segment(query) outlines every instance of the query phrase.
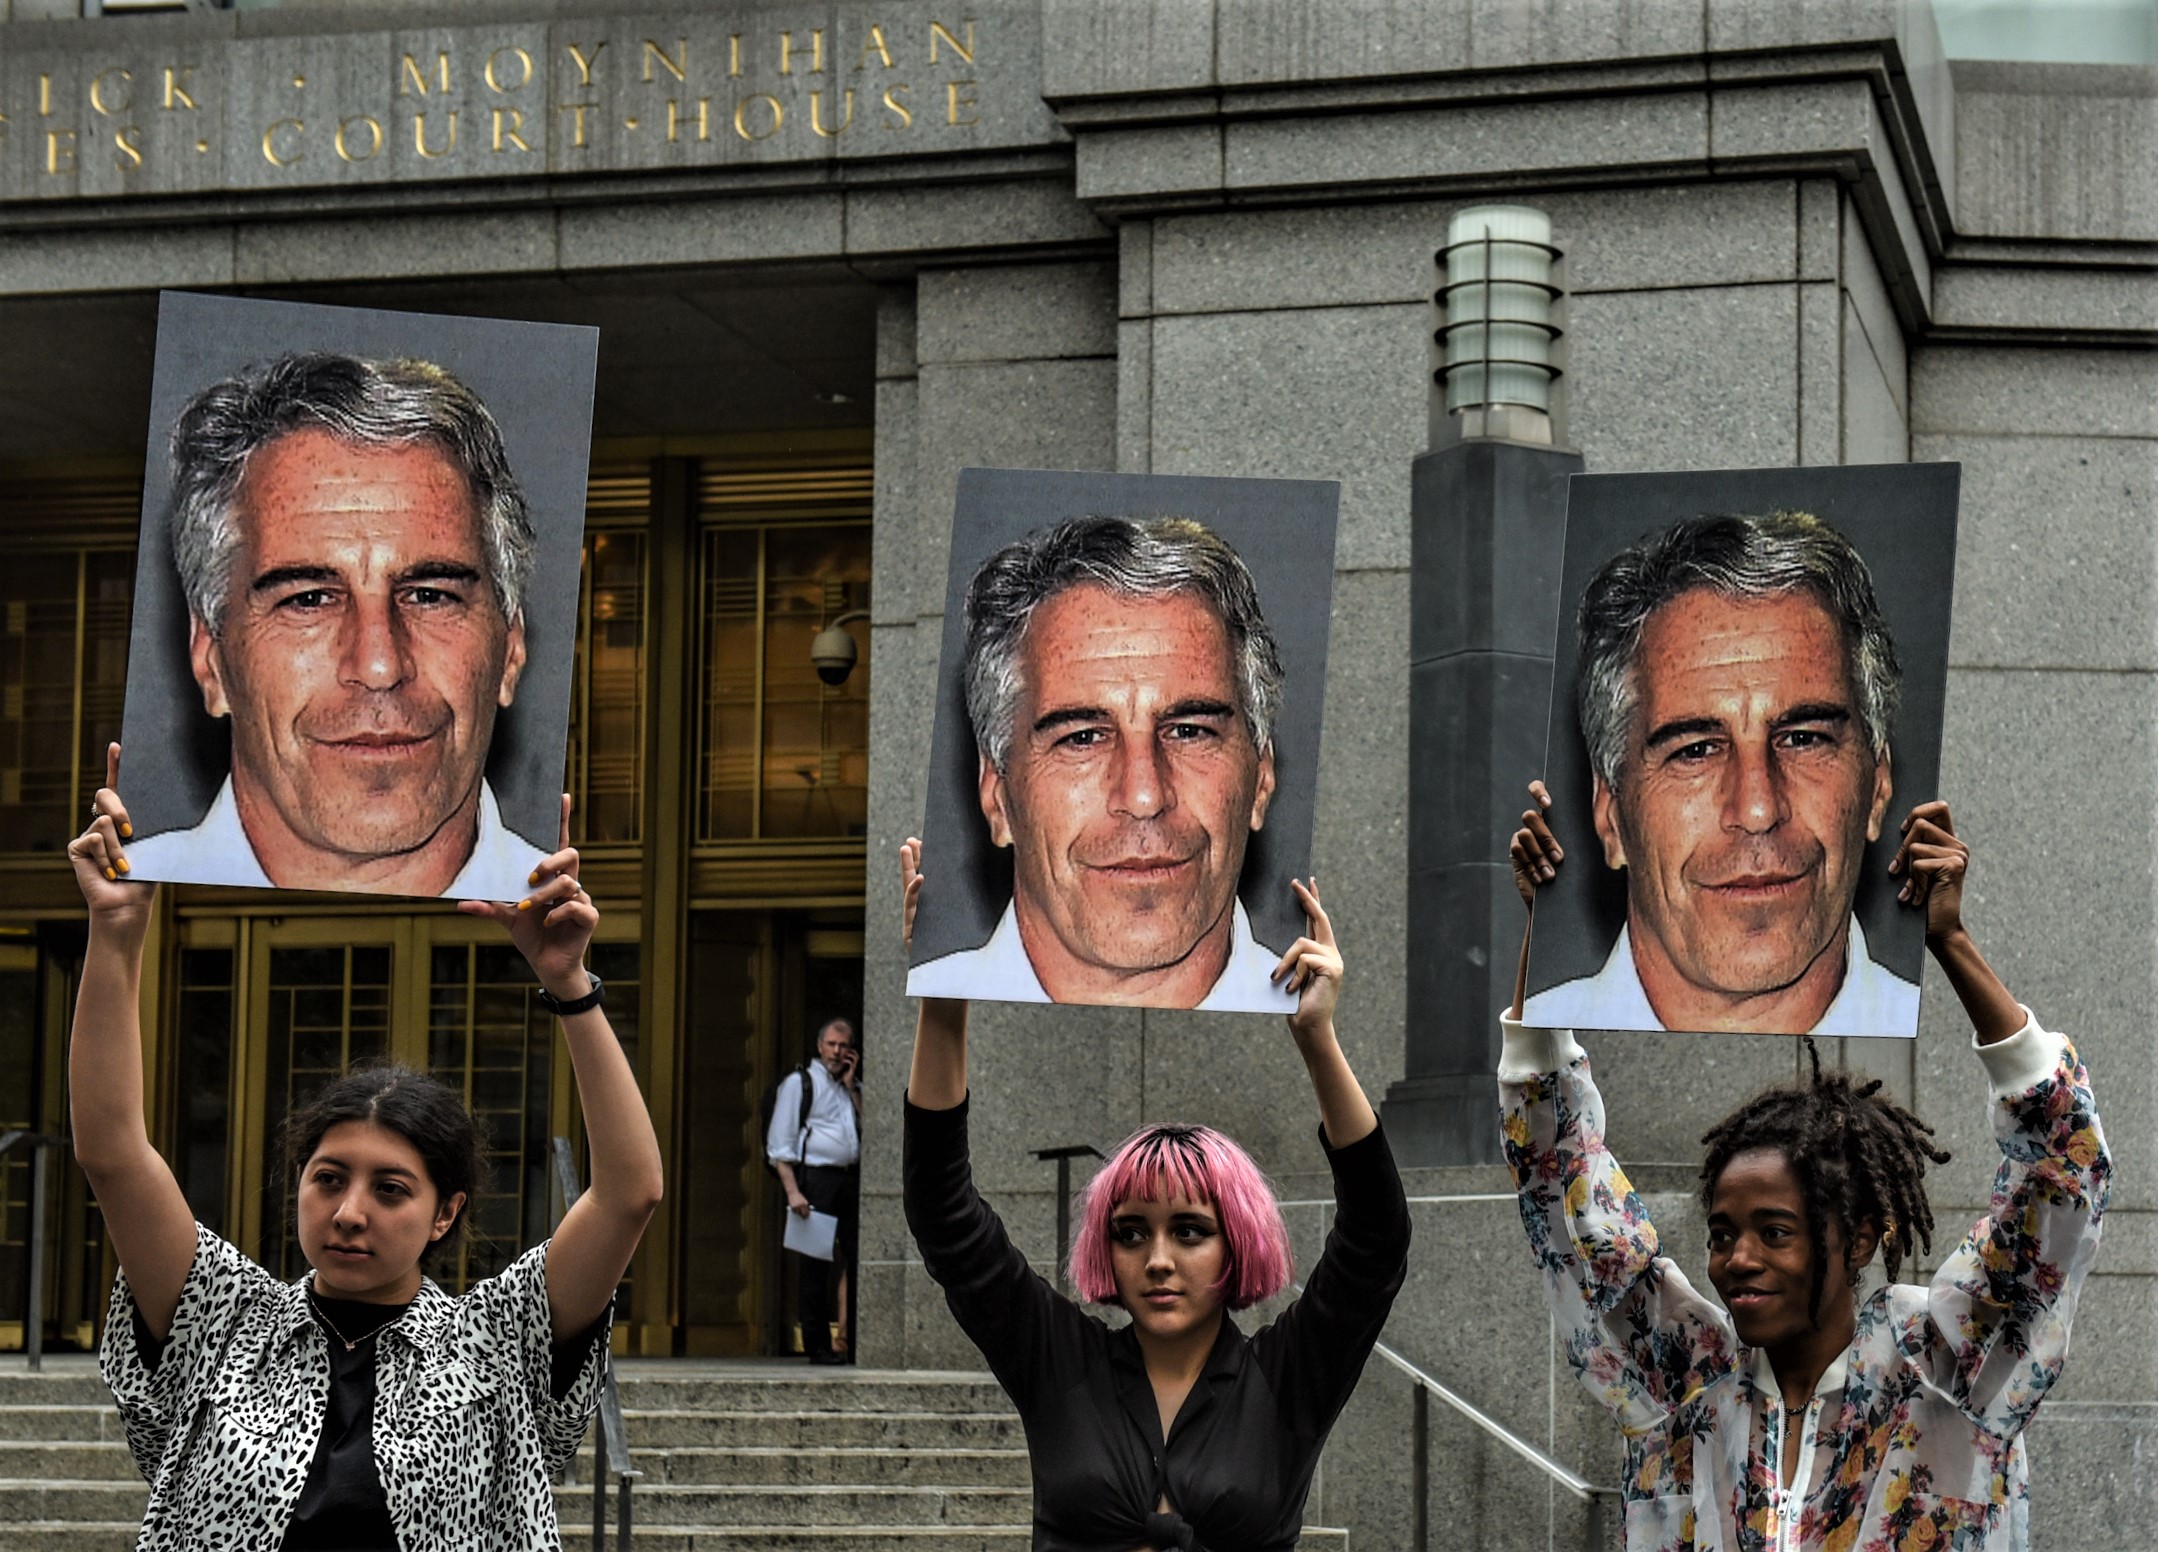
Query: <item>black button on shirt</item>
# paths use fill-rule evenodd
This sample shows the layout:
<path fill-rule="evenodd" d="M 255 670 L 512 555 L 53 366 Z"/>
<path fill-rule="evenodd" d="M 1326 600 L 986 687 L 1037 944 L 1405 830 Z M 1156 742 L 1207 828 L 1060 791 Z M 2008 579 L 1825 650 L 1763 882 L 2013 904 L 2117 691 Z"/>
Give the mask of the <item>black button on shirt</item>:
<path fill-rule="evenodd" d="M 1164 1438 L 1138 1341 L 1129 1327 L 1115 1331 L 1053 1290 L 1010 1243 L 1001 1223 L 974 1190 L 967 1154 L 966 1106 L 932 1111 L 906 1106 L 905 1203 L 909 1224 L 930 1274 L 944 1289 L 951 1310 L 1016 1405 L 1025 1426 L 1034 1480 L 1034 1552 L 1129 1552 L 1135 1545 L 1205 1552 L 1291 1552 L 1298 1538 L 1311 1477 L 1327 1434 L 1355 1384 L 1405 1275 L 1410 1226 L 1403 1191 L 1382 1130 L 1327 1155 L 1335 1180 L 1337 1217 L 1301 1297 L 1276 1322 L 1248 1338 L 1226 1318 L 1201 1375 Z M 1173 1513 L 1155 1512 L 1165 1497 Z"/>

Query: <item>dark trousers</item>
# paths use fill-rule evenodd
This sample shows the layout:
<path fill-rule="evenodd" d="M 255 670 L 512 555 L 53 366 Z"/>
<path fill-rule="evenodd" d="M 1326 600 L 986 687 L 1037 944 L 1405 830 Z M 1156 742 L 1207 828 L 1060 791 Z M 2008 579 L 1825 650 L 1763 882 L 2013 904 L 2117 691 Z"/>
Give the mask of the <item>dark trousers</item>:
<path fill-rule="evenodd" d="M 795 1166 L 799 1187 L 814 1209 L 837 1217 L 834 1259 L 829 1262 L 798 1255 L 799 1313 L 804 1351 L 812 1355 L 831 1350 L 830 1324 L 836 1316 L 838 1278 L 844 1270 L 850 1291 L 846 1330 L 848 1350 L 853 1351 L 856 1307 L 860 1290 L 855 1274 L 859 1183 L 859 1166 Z"/>

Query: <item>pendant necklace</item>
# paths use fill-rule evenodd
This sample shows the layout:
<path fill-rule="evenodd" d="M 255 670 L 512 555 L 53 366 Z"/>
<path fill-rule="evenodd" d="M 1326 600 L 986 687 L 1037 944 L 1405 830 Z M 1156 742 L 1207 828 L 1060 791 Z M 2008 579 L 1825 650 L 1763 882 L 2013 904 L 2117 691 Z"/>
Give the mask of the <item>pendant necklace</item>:
<path fill-rule="evenodd" d="M 399 1309 L 396 1314 L 356 1338 L 347 1338 L 310 1290 L 309 1301 L 315 1315 L 342 1344 L 347 1352 L 355 1350 L 360 1343 L 368 1340 L 394 1324 L 403 1316 L 405 1310 Z"/>

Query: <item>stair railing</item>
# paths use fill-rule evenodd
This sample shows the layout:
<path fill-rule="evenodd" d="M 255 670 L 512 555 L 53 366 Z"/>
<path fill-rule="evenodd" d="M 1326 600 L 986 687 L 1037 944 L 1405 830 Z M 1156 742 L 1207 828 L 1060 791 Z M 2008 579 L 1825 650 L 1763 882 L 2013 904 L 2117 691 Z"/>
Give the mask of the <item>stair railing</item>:
<path fill-rule="evenodd" d="M 1575 1497 L 1592 1506 L 1583 1545 L 1592 1549 L 1607 1546 L 1604 1521 L 1611 1507 L 1621 1500 L 1620 1488 L 1594 1484 L 1471 1403 L 1383 1342 L 1374 1343 L 1374 1352 L 1411 1379 L 1414 1388 L 1411 1438 L 1413 1511 L 1412 1547 L 1418 1552 L 1427 1552 L 1431 1546 L 1429 1516 L 1430 1400 L 1434 1396 L 1502 1446 L 1537 1469 Z"/>
<path fill-rule="evenodd" d="M 18 1145 L 32 1150 L 28 1263 L 25 1317 L 25 1348 L 28 1370 L 38 1373 L 42 1368 L 47 1245 L 47 1204 L 51 1155 L 66 1144 L 62 1137 L 19 1129 L 0 1133 L 0 1159 Z"/>
<path fill-rule="evenodd" d="M 632 1486 L 642 1475 L 632 1464 L 616 1379 L 611 1365 L 606 1369 L 595 1426 L 592 1483 L 592 1552 L 603 1552 L 606 1546 L 607 1482 L 611 1470 L 618 1484 L 615 1545 L 619 1552 L 630 1552 L 633 1528 Z M 567 1137 L 555 1136 L 550 1143 L 554 1170 L 564 1216 L 581 1194 L 572 1147 Z"/>

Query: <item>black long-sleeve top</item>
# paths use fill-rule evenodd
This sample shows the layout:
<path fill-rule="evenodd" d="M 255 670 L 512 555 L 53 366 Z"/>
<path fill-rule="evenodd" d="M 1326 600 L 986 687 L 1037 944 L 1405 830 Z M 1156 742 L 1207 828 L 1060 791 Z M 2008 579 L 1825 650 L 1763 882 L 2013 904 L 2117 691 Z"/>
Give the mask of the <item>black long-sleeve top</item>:
<path fill-rule="evenodd" d="M 1298 1538 L 1310 1480 L 1326 1436 L 1352 1390 L 1404 1277 L 1411 1226 L 1399 1177 L 1382 1130 L 1337 1151 L 1320 1138 L 1334 1176 L 1337 1217 L 1301 1297 L 1276 1322 L 1248 1338 L 1226 1317 L 1208 1361 L 1165 1438 L 1135 1333 L 1087 1314 L 1036 1275 L 974 1188 L 968 1159 L 966 1103 L 942 1112 L 907 1104 L 905 1114 L 904 1193 L 908 1223 L 931 1276 L 1021 1414 L 1034 1480 L 1034 1552 L 1127 1552 L 1142 1546 L 1193 1552 L 1291 1552 Z M 1155 1512 L 1165 1498 L 1174 1513 Z"/>

